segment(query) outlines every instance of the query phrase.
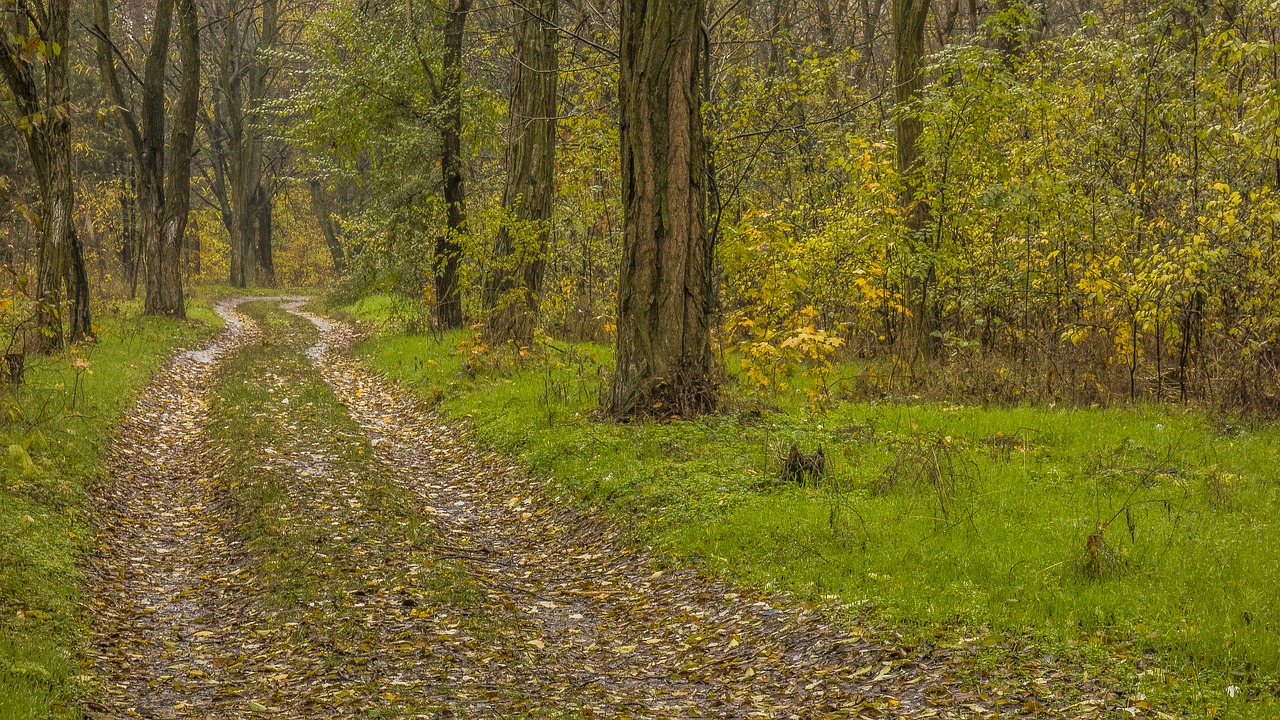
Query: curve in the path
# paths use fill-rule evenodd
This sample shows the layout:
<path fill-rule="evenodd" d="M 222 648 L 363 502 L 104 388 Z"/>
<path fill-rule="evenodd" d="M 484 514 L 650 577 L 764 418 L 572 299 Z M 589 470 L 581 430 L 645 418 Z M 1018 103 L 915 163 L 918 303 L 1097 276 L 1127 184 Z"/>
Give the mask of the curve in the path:
<path fill-rule="evenodd" d="M 218 303 L 228 329 L 205 347 L 177 355 L 153 380 L 123 424 L 109 460 L 115 482 L 101 493 L 97 546 L 91 571 L 94 630 L 90 660 L 101 691 L 84 709 L 91 718 L 135 718 L 524 717 L 681 718 L 955 717 L 966 714 L 947 685 L 945 664 L 908 655 L 891 644 L 849 634 L 814 612 L 773 596 L 753 595 L 690 570 L 662 570 L 648 554 L 625 541 L 618 527 L 580 513 L 548 496 L 545 484 L 474 446 L 402 388 L 370 371 L 345 351 L 356 336 L 351 326 L 303 311 L 303 298 L 273 298 L 317 326 L 320 339 L 306 355 L 375 449 L 379 469 L 416 499 L 409 510 L 434 525 L 439 555 L 455 559 L 485 592 L 484 612 L 497 630 L 481 641 L 455 632 L 455 624 L 393 595 L 387 587 L 351 600 L 352 606 L 307 607 L 305 623 L 284 623 L 262 609 L 262 590 L 253 583 L 255 558 L 242 546 L 217 483 L 221 454 L 253 449 L 212 447 L 207 430 L 212 386 L 220 363 L 260 338 L 260 330 L 235 308 L 250 297 Z M 260 461 L 282 473 L 307 471 L 309 485 L 328 508 L 356 490 L 300 432 L 296 447 L 275 449 Z M 357 582 L 407 574 L 393 541 L 374 538 L 363 551 L 372 566 L 353 568 Z M 334 648 L 324 624 L 357 609 L 362 618 L 355 649 L 340 650 L 351 667 L 333 667 Z M 419 707 L 413 715 L 397 714 L 396 707 Z"/>
<path fill-rule="evenodd" d="M 465 557 L 495 605 L 516 609 L 524 646 L 538 675 L 520 680 L 595 717 L 847 717 L 897 715 L 944 718 L 953 712 L 928 701 L 947 668 L 908 657 L 894 646 L 848 635 L 810 611 L 797 609 L 774 597 L 745 595 L 727 584 L 706 579 L 693 570 L 660 571 L 649 556 L 622 540 L 618 528 L 585 516 L 547 498 L 544 485 L 497 456 L 480 451 L 407 392 L 373 373 L 343 351 L 355 337 L 350 326 L 303 311 L 299 302 L 284 307 L 314 322 L 322 334 L 310 357 L 400 482 L 418 494 L 446 541 Z"/>

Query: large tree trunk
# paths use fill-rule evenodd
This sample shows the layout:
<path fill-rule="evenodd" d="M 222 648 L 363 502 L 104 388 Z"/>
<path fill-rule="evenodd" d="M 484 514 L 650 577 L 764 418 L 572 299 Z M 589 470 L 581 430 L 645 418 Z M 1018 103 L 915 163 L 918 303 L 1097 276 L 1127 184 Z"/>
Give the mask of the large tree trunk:
<path fill-rule="evenodd" d="M 230 242 L 230 284 L 236 287 L 247 287 L 258 282 L 257 254 L 255 250 L 257 233 L 256 186 L 249 183 L 248 178 L 256 174 L 257 156 L 251 153 L 244 153 L 242 145 L 240 151 L 232 150 L 233 158 L 230 163 L 232 170 L 230 174 L 231 224 L 228 229 Z"/>
<path fill-rule="evenodd" d="M 465 185 L 461 152 L 462 120 L 463 41 L 466 22 L 472 0 L 449 0 L 444 31 L 444 49 L 440 95 L 437 100 L 445 105 L 440 127 L 443 192 L 446 209 L 446 232 L 437 237 L 433 269 L 438 327 L 445 330 L 461 327 L 463 323 L 460 289 L 458 283 L 458 269 L 462 251 L 461 239 L 466 233 Z"/>
<path fill-rule="evenodd" d="M 74 187 L 72 175 L 70 126 L 70 86 L 68 53 L 70 0 L 50 0 L 49 4 L 32 14 L 32 40 L 39 40 L 43 46 L 35 61 L 13 44 L 7 29 L 0 39 L 0 71 L 11 91 L 26 128 L 24 138 L 39 185 L 42 204 L 41 232 L 36 265 L 36 333 L 32 349 L 42 352 L 52 352 L 61 348 L 65 337 L 74 342 L 92 338 L 88 287 L 81 246 L 76 235 L 74 220 Z M 62 317 L 63 286 L 69 299 L 69 332 L 64 336 Z M 43 63 L 43 72 L 37 74 L 36 61 Z"/>
<path fill-rule="evenodd" d="M 620 69 L 622 198 L 624 207 L 624 229 L 617 322 L 617 362 L 609 399 L 610 412 L 621 417 L 647 414 L 688 416 L 715 408 L 716 397 L 710 339 L 712 247 L 704 225 L 705 164 L 700 106 L 700 41 L 703 7 L 701 0 L 622 0 Z"/>
<path fill-rule="evenodd" d="M 557 0 L 529 0 L 528 4 L 513 9 L 513 56 L 507 154 L 507 180 L 502 199 L 506 218 L 495 239 L 493 263 L 483 296 L 491 343 L 511 341 L 526 347 L 531 343 L 537 319 L 553 205 L 557 91 Z"/>
<path fill-rule="evenodd" d="M 139 160 L 139 198 L 145 275 L 144 292 L 144 306 L 146 314 L 164 314 L 166 299 L 163 292 L 165 267 L 165 165 L 165 81 L 175 0 L 159 0 L 154 18 L 151 44 L 146 58 L 142 92 L 142 154 Z"/>
<path fill-rule="evenodd" d="M 929 7 L 927 0 L 893 0 L 892 10 L 893 16 L 895 60 L 895 118 L 897 171 L 903 183 L 900 199 L 904 216 L 909 245 L 929 257 L 927 230 L 929 211 L 927 199 L 920 197 L 917 177 L 918 141 L 923 124 L 911 105 L 922 95 L 924 84 L 922 62 L 924 51 L 924 29 Z M 929 294 L 935 274 L 931 258 L 922 263 L 913 263 L 914 267 L 908 272 L 907 306 L 912 315 L 910 327 L 903 335 L 911 353 L 931 354 L 935 344 L 933 334 L 937 329 L 937 320 Z"/>
<path fill-rule="evenodd" d="M 30 142 L 33 159 L 38 151 L 44 155 L 45 172 L 40 184 L 43 208 L 42 219 L 43 226 L 37 254 L 36 273 L 37 326 L 38 336 L 34 349 L 41 352 L 51 352 L 61 348 L 63 341 L 63 330 L 61 317 L 62 291 L 69 261 L 69 251 L 75 236 L 74 217 L 74 191 L 70 174 L 70 146 L 69 129 L 65 120 L 48 118 L 46 127 L 32 130 Z"/>
<path fill-rule="evenodd" d="M 190 207 L 190 181 L 199 90 L 200 63 L 198 43 L 199 21 L 194 0 L 177 0 L 176 8 L 179 15 L 180 71 L 179 97 L 175 108 L 169 145 L 170 154 L 165 181 L 166 200 L 160 236 L 156 238 L 155 272 L 148 274 L 146 305 L 149 313 L 181 318 L 185 316 L 182 286 L 182 248 Z"/>

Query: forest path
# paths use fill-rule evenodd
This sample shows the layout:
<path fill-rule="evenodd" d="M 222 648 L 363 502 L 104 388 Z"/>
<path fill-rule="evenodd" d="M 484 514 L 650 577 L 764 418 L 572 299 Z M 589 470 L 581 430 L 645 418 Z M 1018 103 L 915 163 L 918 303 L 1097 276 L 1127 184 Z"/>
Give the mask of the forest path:
<path fill-rule="evenodd" d="M 544 484 L 475 447 L 405 390 L 376 375 L 344 351 L 356 336 L 350 326 L 303 311 L 304 299 L 282 301 L 291 316 L 260 302 L 252 319 L 237 309 L 245 297 L 219 304 L 229 329 L 206 348 L 177 356 L 153 382 L 123 426 L 111 463 L 116 483 L 108 492 L 96 568 L 94 668 L 101 699 L 84 708 L 91 717 L 203 718 L 440 717 L 950 717 L 985 714 L 948 676 L 949 664 L 907 655 L 889 640 L 855 636 L 823 621 L 817 612 L 706 579 L 693 570 L 661 570 L 651 557 L 622 540 L 619 528 L 577 513 L 548 495 Z"/>

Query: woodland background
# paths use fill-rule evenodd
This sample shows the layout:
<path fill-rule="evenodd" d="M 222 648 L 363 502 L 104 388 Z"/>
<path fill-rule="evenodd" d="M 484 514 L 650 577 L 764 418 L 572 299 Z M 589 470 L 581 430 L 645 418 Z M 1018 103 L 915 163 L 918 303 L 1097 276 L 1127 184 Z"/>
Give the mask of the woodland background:
<path fill-rule="evenodd" d="M 905 51 L 887 0 L 711 1 L 701 23 L 708 235 L 714 246 L 714 335 L 717 354 L 761 398 L 806 373 L 819 405 L 831 390 L 860 398 L 933 392 L 982 401 L 1182 401 L 1271 414 L 1277 406 L 1277 223 L 1280 219 L 1280 52 L 1277 7 L 1266 2 L 938 0 L 923 10 L 922 90 L 895 103 L 895 52 Z M 190 213 L 180 260 L 184 282 L 340 287 L 348 296 L 390 292 L 405 326 L 421 330 L 484 320 L 484 284 L 496 265 L 494 238 L 504 226 L 512 91 L 512 6 L 331 0 L 195 0 L 200 72 L 191 158 Z M 619 191 L 618 5 L 607 0 L 559 3 L 554 183 L 548 224 L 511 235 L 545 264 L 537 328 L 553 338 L 609 340 L 614 332 L 623 221 Z M 115 107 L 145 105 L 149 91 L 170 111 L 159 133 L 180 114 L 181 33 L 152 64 L 158 3 L 124 0 L 108 7 L 77 3 L 69 9 L 67 102 L 53 110 L 70 123 L 77 229 L 94 306 L 102 313 L 137 292 L 147 211 L 143 175 Z M 28 318 L 41 225 L 39 188 L 22 139 L 42 118 L 24 112 L 5 89 L 0 146 L 0 242 L 7 279 L 4 321 L 16 343 Z M 8 0 L 5 16 L 11 41 L 37 65 L 52 56 L 23 22 L 27 1 Z M 453 244 L 461 315 L 441 320 L 437 288 L 447 237 Z M 897 153 L 895 118 L 918 121 L 917 159 L 904 165 Z M 455 144 L 462 202 L 447 201 L 440 162 Z M 120 94 L 103 85 L 102 17 L 107 18 Z M 829 388 L 832 362 L 862 363 Z M 146 91 L 146 67 L 164 86 Z M 465 212 L 460 225 L 446 217 L 454 205 Z"/>

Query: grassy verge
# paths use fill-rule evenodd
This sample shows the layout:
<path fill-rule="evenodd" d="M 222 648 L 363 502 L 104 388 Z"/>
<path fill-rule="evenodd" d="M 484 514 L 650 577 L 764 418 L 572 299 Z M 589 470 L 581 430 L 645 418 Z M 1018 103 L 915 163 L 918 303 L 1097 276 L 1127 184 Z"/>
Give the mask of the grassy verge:
<path fill-rule="evenodd" d="M 754 584 L 840 601 L 858 617 L 901 633 L 911 642 L 953 643 L 972 650 L 974 672 L 980 675 L 1017 659 L 1029 677 L 1045 670 L 1033 657 L 1066 662 L 1119 686 L 1136 712 L 1151 704 L 1196 717 L 1272 718 L 1280 710 L 1280 444 L 1280 429 L 1245 429 L 1211 422 L 1194 413 L 1147 407 L 1097 410 L 845 403 L 815 415 L 798 396 L 774 396 L 767 404 L 731 396 L 726 412 L 694 421 L 619 425 L 592 416 L 611 360 L 608 348 L 558 343 L 541 358 L 503 362 L 461 356 L 462 332 L 441 339 L 384 333 L 358 349 L 374 366 L 436 401 L 444 415 L 467 422 L 481 441 L 514 455 L 574 493 L 582 502 L 613 512 L 684 559 Z M 780 459 L 793 444 L 810 453 L 821 446 L 827 460 L 825 481 L 786 482 L 780 478 Z M 343 309 L 357 319 L 385 324 L 390 303 L 376 298 Z"/>
<path fill-rule="evenodd" d="M 0 717 L 13 720 L 70 716 L 69 699 L 79 660 L 76 644 L 86 621 L 79 605 L 78 557 L 88 544 L 85 500 L 87 488 L 102 474 L 101 457 L 116 423 L 136 392 L 175 348 L 195 343 L 222 323 L 205 303 L 191 302 L 187 309 L 192 321 L 180 322 L 142 317 L 138 303 L 113 304 L 100 315 L 99 342 L 65 357 L 52 359 L 30 358 L 24 385 L 6 390 L 0 398 L 0 445 L 5 449 L 0 474 Z"/>
<path fill-rule="evenodd" d="M 188 295 L 202 301 L 211 303 L 224 298 L 248 296 L 256 297 L 297 296 L 312 295 L 316 293 L 316 288 L 300 287 L 281 288 L 277 287 L 255 287 L 243 288 L 225 284 L 205 284 L 190 288 Z"/>

